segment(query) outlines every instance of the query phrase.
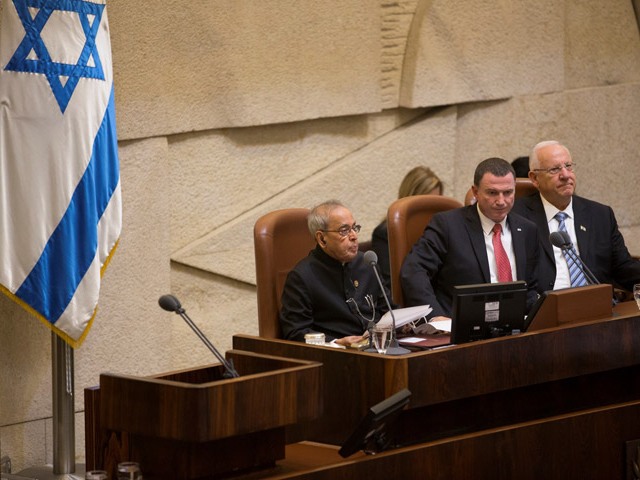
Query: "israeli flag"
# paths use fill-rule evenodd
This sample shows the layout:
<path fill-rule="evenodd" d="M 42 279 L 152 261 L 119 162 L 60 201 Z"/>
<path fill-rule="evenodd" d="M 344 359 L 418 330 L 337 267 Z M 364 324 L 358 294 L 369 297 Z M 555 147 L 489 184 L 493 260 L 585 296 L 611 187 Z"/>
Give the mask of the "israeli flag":
<path fill-rule="evenodd" d="M 82 342 L 96 313 L 102 274 L 117 244 L 121 229 L 121 199 L 115 116 L 111 50 L 105 0 L 0 0 L 0 290 L 33 314 L 75 348 Z"/>

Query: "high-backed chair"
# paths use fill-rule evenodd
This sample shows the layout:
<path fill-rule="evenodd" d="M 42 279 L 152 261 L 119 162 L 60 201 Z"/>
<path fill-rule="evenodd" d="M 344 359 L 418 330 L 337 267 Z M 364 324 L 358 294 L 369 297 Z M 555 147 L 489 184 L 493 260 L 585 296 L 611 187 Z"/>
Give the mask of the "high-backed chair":
<path fill-rule="evenodd" d="M 400 306 L 404 306 L 402 291 L 400 283 L 400 269 L 406 256 L 423 233 L 432 216 L 439 212 L 461 207 L 463 206 L 459 201 L 451 197 L 436 195 L 418 195 L 401 198 L 397 200 L 390 205 L 387 216 L 389 243 L 391 286 L 393 301 Z"/>
<path fill-rule="evenodd" d="M 515 194 L 516 198 L 529 195 L 536 192 L 537 188 L 533 184 L 529 178 L 525 178 L 518 177 L 516 180 L 516 187 Z M 471 187 L 467 192 L 465 196 L 465 205 L 469 205 L 475 203 L 475 200 Z"/>
<path fill-rule="evenodd" d="M 309 232 L 307 226 L 307 216 L 310 210 L 303 208 L 292 208 L 273 211 L 264 215 L 257 220 L 254 227 L 254 243 L 255 255 L 259 333 L 260 337 L 275 338 L 282 338 L 278 317 L 281 304 L 281 297 L 287 273 L 315 247 L 315 241 Z"/>

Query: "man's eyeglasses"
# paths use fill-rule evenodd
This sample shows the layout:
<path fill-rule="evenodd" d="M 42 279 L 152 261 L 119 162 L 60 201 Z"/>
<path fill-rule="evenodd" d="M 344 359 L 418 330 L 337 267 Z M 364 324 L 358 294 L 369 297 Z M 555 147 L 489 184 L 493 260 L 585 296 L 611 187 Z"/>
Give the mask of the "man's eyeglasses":
<path fill-rule="evenodd" d="M 563 165 L 554 167 L 553 168 L 543 169 L 535 169 L 532 171 L 537 172 L 545 172 L 550 175 L 556 175 L 560 173 L 563 168 L 570 172 L 573 171 L 574 168 L 576 164 L 572 162 L 567 162 L 569 163 L 564 163 Z"/>
<path fill-rule="evenodd" d="M 360 232 L 361 228 L 360 224 L 355 224 L 351 226 L 345 225 L 336 230 L 324 230 L 324 232 L 333 232 L 338 233 L 341 237 L 345 237 L 349 235 L 349 233 L 353 230 L 356 234 Z"/>

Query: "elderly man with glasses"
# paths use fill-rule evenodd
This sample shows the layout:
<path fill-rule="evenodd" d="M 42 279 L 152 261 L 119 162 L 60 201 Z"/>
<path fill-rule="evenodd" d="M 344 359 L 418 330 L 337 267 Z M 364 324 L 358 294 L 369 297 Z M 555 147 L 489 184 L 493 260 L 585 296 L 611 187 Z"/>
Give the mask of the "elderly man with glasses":
<path fill-rule="evenodd" d="M 285 339 L 303 341 L 307 333 L 325 333 L 325 341 L 332 341 L 345 346 L 362 341 L 370 319 L 379 319 L 388 309 L 372 267 L 364 261 L 363 253 L 358 251 L 358 234 L 361 227 L 356 223 L 350 210 L 337 200 L 330 200 L 312 208 L 307 220 L 309 231 L 316 241 L 316 247 L 289 272 L 283 289 L 280 322 Z"/>
<path fill-rule="evenodd" d="M 513 210 L 537 224 L 540 234 L 542 252 L 540 256 L 538 286 L 541 291 L 587 285 L 588 281 L 568 253 L 552 245 L 549 237 L 552 232 L 562 231 L 568 234 L 574 247 L 582 260 L 600 283 L 609 283 L 630 292 L 634 284 L 640 282 L 640 262 L 631 257 L 619 230 L 613 210 L 608 206 L 575 195 L 576 183 L 576 166 L 567 147 L 556 141 L 542 141 L 534 147 L 529 158 L 529 177 L 538 190 L 534 195 L 517 199 Z"/>

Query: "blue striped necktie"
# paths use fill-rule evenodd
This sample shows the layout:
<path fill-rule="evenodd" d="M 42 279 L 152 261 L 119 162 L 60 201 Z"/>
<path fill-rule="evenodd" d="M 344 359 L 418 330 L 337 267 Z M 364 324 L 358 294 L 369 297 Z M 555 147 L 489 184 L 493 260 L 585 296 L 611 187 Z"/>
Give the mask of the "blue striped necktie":
<path fill-rule="evenodd" d="M 571 287 L 575 287 L 584 286 L 588 284 L 585 276 L 582 270 L 582 265 L 574 246 L 569 249 L 563 249 L 563 253 L 569 269 Z M 559 222 L 558 229 L 560 231 L 567 232 L 565 223 L 565 219 L 569 216 L 564 212 L 559 212 L 553 217 Z M 570 250 L 574 253 L 572 254 L 568 251 Z"/>

